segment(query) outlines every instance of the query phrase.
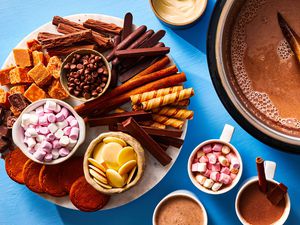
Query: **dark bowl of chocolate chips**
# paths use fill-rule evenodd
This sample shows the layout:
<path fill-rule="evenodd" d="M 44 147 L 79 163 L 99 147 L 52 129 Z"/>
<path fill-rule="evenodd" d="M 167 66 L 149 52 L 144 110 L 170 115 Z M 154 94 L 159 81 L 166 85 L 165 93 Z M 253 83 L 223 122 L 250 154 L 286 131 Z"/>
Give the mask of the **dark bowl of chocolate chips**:
<path fill-rule="evenodd" d="M 87 102 L 97 98 L 104 94 L 108 88 L 110 84 L 111 78 L 111 66 L 103 55 L 95 50 L 82 49 L 73 52 L 66 57 L 62 64 L 61 73 L 60 77 L 63 88 L 74 98 L 81 101 Z"/>

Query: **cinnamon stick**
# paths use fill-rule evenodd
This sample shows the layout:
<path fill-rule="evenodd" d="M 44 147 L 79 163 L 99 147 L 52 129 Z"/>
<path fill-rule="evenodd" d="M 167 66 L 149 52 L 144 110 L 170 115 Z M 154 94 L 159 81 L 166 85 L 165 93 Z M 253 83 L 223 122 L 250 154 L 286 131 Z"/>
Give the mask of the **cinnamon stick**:
<path fill-rule="evenodd" d="M 120 34 L 122 30 L 123 29 L 115 24 L 111 23 L 107 23 L 97 20 L 91 19 L 87 19 L 83 24 L 84 27 L 101 33 L 101 32 L 105 33 L 114 34 Z"/>
<path fill-rule="evenodd" d="M 141 93 L 162 88 L 164 88 L 177 85 L 186 81 L 186 77 L 184 73 L 183 72 L 178 74 L 166 77 L 152 82 L 144 85 L 132 90 L 122 94 L 122 95 L 114 97 L 104 101 L 99 98 L 86 103 L 84 103 L 75 107 L 75 110 L 81 115 L 86 115 L 92 112 L 96 109 L 97 109 L 99 115 L 102 113 L 108 112 L 116 107 L 117 107 L 125 103 L 130 100 L 130 96 L 140 93 Z"/>
<path fill-rule="evenodd" d="M 133 137 L 135 137 L 156 159 L 164 166 L 170 163 L 172 159 L 171 157 L 167 155 L 157 142 L 154 141 L 138 124 L 133 118 L 129 118 L 121 124 L 123 124 L 123 125 Z"/>
<path fill-rule="evenodd" d="M 82 31 L 81 31 L 64 35 L 62 35 L 58 37 L 49 38 L 41 41 L 43 48 L 53 48 L 63 46 L 68 46 L 73 45 L 73 44 L 78 42 L 92 39 L 92 35 L 91 30 L 84 30 Z"/>
<path fill-rule="evenodd" d="M 268 192 L 267 191 L 268 185 L 265 174 L 264 161 L 261 157 L 257 157 L 256 160 L 257 169 L 258 175 L 258 182 L 260 190 L 264 193 Z"/>
<path fill-rule="evenodd" d="M 96 48 L 96 46 L 91 44 L 92 45 L 80 45 L 74 46 L 60 47 L 47 49 L 48 54 L 51 56 L 64 56 L 68 55 L 74 51 L 82 49 L 86 49 L 95 50 Z"/>
<path fill-rule="evenodd" d="M 57 37 L 61 36 L 61 35 L 49 33 L 47 32 L 39 32 L 37 38 L 38 41 L 41 42 L 46 39 Z"/>
<path fill-rule="evenodd" d="M 122 41 L 128 36 L 132 33 L 133 25 L 133 15 L 129 12 L 125 14 L 124 19 L 123 25 L 123 29 L 121 37 L 121 41 Z"/>

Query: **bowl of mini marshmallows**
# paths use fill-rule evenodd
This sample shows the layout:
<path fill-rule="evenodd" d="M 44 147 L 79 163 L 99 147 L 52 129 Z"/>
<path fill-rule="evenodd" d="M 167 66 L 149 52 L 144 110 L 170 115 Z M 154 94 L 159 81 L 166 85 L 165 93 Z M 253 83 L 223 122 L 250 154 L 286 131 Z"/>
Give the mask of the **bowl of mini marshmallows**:
<path fill-rule="evenodd" d="M 14 123 L 12 131 L 14 143 L 18 146 L 27 157 L 38 163 L 50 165 L 61 163 L 71 157 L 76 151 L 80 145 L 84 142 L 85 136 L 85 124 L 83 120 L 75 111 L 73 107 L 62 101 L 54 99 L 42 99 L 31 104 L 26 108 L 23 111 L 15 123 Z"/>

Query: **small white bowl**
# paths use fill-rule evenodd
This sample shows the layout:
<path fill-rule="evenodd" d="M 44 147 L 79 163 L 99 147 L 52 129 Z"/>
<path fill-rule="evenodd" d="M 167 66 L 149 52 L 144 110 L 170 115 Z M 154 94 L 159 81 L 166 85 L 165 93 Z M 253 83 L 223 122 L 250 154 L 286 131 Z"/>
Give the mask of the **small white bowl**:
<path fill-rule="evenodd" d="M 86 133 L 86 129 L 84 121 L 70 105 L 63 101 L 55 99 L 52 99 L 48 98 L 50 99 L 45 99 L 39 100 L 30 104 L 30 105 L 25 108 L 14 124 L 12 129 L 12 133 L 13 141 L 29 159 L 33 160 L 33 161 L 41 164 L 50 165 L 58 164 L 63 162 L 72 156 L 76 151 L 80 145 L 84 142 Z M 76 144 L 67 156 L 63 157 L 58 157 L 60 158 L 50 161 L 51 162 L 40 161 L 33 157 L 33 156 L 27 149 L 27 147 L 24 142 L 24 131 L 22 127 L 21 126 L 21 119 L 23 114 L 28 113 L 34 110 L 39 107 L 39 106 L 44 105 L 47 100 L 49 100 L 53 101 L 62 106 L 65 107 L 71 112 L 78 122 L 79 128 L 79 136 Z"/>
<path fill-rule="evenodd" d="M 153 225 L 157 225 L 156 221 L 155 221 L 157 214 L 158 210 L 162 204 L 170 198 L 178 196 L 182 196 L 190 198 L 195 201 L 199 205 L 203 212 L 203 216 L 204 222 L 203 220 L 203 225 L 207 225 L 208 224 L 208 220 L 207 213 L 205 208 L 198 198 L 197 199 L 196 195 L 191 192 L 187 190 L 178 190 L 173 192 L 172 192 L 163 198 L 157 205 L 154 210 L 152 219 L 152 223 Z"/>

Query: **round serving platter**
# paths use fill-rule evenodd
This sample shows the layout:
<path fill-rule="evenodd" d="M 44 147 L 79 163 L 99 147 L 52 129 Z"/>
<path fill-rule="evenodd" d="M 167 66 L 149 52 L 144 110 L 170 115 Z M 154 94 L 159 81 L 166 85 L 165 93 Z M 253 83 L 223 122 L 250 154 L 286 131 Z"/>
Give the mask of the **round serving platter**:
<path fill-rule="evenodd" d="M 167 166 L 163 166 L 145 149 L 146 166 L 142 177 L 138 184 L 133 187 L 129 190 L 121 194 L 113 195 L 107 205 L 102 210 L 115 208 L 126 204 L 140 197 L 159 183 L 168 172 L 175 162 L 181 150 L 171 146 L 167 149 L 168 155 L 173 159 Z M 113 23 L 121 27 L 123 26 L 123 20 L 119 18 L 100 14 L 77 14 L 64 17 L 72 21 L 80 23 L 88 19 L 100 20 L 109 23 Z M 87 133 L 85 142 L 81 145 L 76 153 L 78 155 L 83 155 L 88 147 L 89 143 L 101 133 L 109 131 L 107 126 L 102 126 L 100 127 L 95 127 L 91 128 L 87 127 Z M 27 48 L 26 42 L 31 39 L 36 39 L 39 32 L 44 32 L 57 33 L 56 27 L 50 22 L 43 25 L 26 36 L 15 48 Z M 49 201 L 60 206 L 71 209 L 78 210 L 70 201 L 69 196 L 61 197 L 54 197 L 47 194 L 39 194 L 40 196 Z M 3 68 L 7 67 L 14 63 L 14 58 L 12 52 L 11 52 L 4 63 Z M 81 102 L 77 100 L 68 98 L 66 101 L 73 106 L 80 104 Z M 181 138 L 184 139 L 187 131 L 187 121 L 183 128 L 183 132 Z M 124 108 L 131 106 L 127 103 Z M 171 64 L 174 64 L 173 60 L 171 58 Z"/>

